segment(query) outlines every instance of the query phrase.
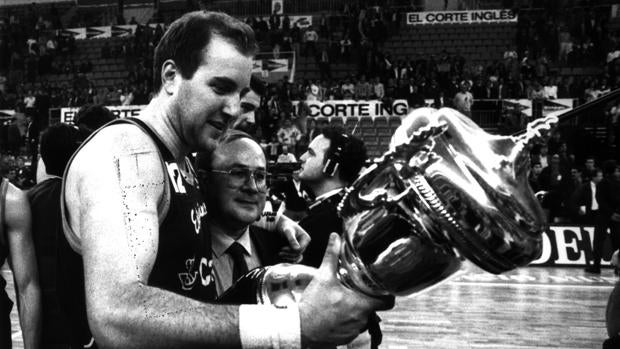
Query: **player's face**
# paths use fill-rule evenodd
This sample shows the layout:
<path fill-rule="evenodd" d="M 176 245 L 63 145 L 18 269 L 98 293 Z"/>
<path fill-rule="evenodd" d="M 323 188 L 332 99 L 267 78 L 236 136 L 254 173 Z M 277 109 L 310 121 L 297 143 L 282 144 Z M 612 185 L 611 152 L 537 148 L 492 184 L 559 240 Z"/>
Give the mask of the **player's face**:
<path fill-rule="evenodd" d="M 257 93 L 252 90 L 250 90 L 241 97 L 241 115 L 235 120 L 233 124 L 233 128 L 237 128 L 245 123 L 250 124 L 255 124 L 255 113 L 256 109 L 260 106 L 260 97 Z"/>
<path fill-rule="evenodd" d="M 249 85 L 252 63 L 251 57 L 245 56 L 238 51 L 234 46 L 221 37 L 214 35 L 209 44 L 203 52 L 203 61 L 191 79 L 185 79 L 178 74 L 176 83 L 178 88 L 174 108 L 179 117 L 179 131 L 190 151 L 212 151 L 216 145 L 216 141 L 230 124 L 241 114 L 240 99 L 241 90 Z"/>
<path fill-rule="evenodd" d="M 258 219 L 263 211 L 266 199 L 266 187 L 260 183 L 256 175 L 244 178 L 231 174 L 211 172 L 207 184 L 209 212 L 213 212 L 215 218 L 238 227 L 245 227 Z M 251 170 L 266 171 L 266 160 L 260 145 L 249 139 L 243 138 L 221 146 L 215 151 L 211 169 L 224 171 L 239 170 Z"/>
<path fill-rule="evenodd" d="M 298 176 L 300 180 L 308 182 L 319 181 L 324 178 L 323 170 L 325 161 L 325 156 L 330 146 L 330 140 L 322 135 L 318 135 L 309 145 L 308 150 L 300 157 L 301 165 Z"/>

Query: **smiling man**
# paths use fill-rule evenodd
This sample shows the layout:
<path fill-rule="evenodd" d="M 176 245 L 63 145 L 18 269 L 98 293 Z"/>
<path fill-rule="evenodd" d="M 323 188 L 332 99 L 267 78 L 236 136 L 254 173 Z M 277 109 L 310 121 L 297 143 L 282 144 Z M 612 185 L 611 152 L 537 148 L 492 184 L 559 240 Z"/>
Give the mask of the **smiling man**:
<path fill-rule="evenodd" d="M 199 171 L 204 171 L 205 190 L 208 215 L 207 230 L 211 236 L 213 263 L 213 274 L 218 296 L 231 286 L 240 276 L 257 267 L 276 264 L 281 261 L 278 257 L 278 252 L 284 242 L 273 234 L 251 224 L 260 218 L 264 208 L 268 189 L 267 184 L 266 159 L 260 145 L 244 132 L 233 130 L 227 133 L 213 153 L 206 153 L 198 161 Z"/>
<path fill-rule="evenodd" d="M 209 12 L 191 12 L 173 22 L 155 49 L 154 68 L 156 95 L 136 119 L 120 120 L 101 129 L 80 148 L 68 166 L 63 183 L 63 213 L 64 233 L 72 248 L 83 256 L 88 325 L 98 346 L 114 348 L 135 348 L 234 347 L 253 348 L 319 346 L 323 343 L 343 343 L 357 334 L 369 312 L 387 304 L 355 293 L 340 284 L 336 277 L 337 256 L 341 241 L 334 236 L 329 246 L 324 264 L 306 290 L 300 306 L 282 309 L 264 305 L 221 305 L 209 303 L 215 296 L 215 283 L 212 276 L 211 241 L 205 230 L 207 210 L 191 165 L 186 156 L 193 151 L 214 151 L 220 137 L 241 113 L 240 94 L 248 86 L 256 44 L 251 28 L 228 15 Z"/>

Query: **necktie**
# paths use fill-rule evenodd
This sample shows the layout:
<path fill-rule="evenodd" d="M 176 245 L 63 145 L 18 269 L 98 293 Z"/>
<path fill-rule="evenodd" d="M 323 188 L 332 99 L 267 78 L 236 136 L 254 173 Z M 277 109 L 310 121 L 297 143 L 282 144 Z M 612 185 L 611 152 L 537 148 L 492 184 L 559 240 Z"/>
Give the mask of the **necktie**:
<path fill-rule="evenodd" d="M 244 249 L 239 243 L 235 242 L 227 249 L 227 253 L 232 257 L 233 261 L 233 272 L 232 277 L 233 275 L 232 283 L 233 283 L 248 272 L 248 267 L 244 257 Z"/>

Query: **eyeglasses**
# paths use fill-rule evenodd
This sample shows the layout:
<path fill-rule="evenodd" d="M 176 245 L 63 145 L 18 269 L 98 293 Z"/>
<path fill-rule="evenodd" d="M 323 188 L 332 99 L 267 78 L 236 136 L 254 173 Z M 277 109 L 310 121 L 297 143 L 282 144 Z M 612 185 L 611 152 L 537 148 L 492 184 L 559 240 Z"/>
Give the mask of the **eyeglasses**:
<path fill-rule="evenodd" d="M 240 187 L 246 183 L 249 179 L 253 179 L 258 191 L 265 192 L 267 191 L 267 181 L 269 173 L 262 169 L 238 168 L 234 168 L 229 170 L 210 170 L 211 173 L 225 174 L 229 176 L 231 185 L 236 187 Z"/>

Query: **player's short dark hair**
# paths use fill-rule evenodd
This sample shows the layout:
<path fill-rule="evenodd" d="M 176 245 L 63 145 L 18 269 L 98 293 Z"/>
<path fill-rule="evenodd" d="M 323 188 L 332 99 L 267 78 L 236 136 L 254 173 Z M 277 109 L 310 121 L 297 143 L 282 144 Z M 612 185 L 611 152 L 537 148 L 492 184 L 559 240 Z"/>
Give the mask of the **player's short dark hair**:
<path fill-rule="evenodd" d="M 49 174 L 61 177 L 70 159 L 79 146 L 81 141 L 80 132 L 77 127 L 64 123 L 60 123 L 49 127 L 42 133 L 40 147 L 40 151 L 42 159 L 45 165 L 46 171 Z"/>
<path fill-rule="evenodd" d="M 83 138 L 88 137 L 93 132 L 116 118 L 110 110 L 101 104 L 86 104 L 80 108 L 73 121 L 76 126 L 78 127 Z"/>
<path fill-rule="evenodd" d="M 335 154 L 336 147 L 333 146 L 338 142 L 342 142 L 342 150 L 339 159 L 339 178 L 349 184 L 357 179 L 360 171 L 364 165 L 367 158 L 367 151 L 363 141 L 355 136 L 347 135 L 342 127 L 338 126 L 327 126 L 322 131 L 322 135 L 326 138 L 330 140 L 330 146 L 325 155 L 324 163 Z"/>
<path fill-rule="evenodd" d="M 223 37 L 232 44 L 245 56 L 253 56 L 257 50 L 257 45 L 254 32 L 250 26 L 224 13 L 218 12 L 195 11 L 187 13 L 172 23 L 159 42 L 154 52 L 153 81 L 154 91 L 160 91 L 162 80 L 161 74 L 164 61 L 170 59 L 174 61 L 182 77 L 189 80 L 201 64 L 203 59 L 203 51 L 211 41 L 213 34 Z"/>
<path fill-rule="evenodd" d="M 267 91 L 267 86 L 265 82 L 259 78 L 254 75 L 252 75 L 250 82 L 250 89 L 260 96 L 265 96 L 265 95 Z"/>

